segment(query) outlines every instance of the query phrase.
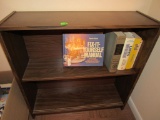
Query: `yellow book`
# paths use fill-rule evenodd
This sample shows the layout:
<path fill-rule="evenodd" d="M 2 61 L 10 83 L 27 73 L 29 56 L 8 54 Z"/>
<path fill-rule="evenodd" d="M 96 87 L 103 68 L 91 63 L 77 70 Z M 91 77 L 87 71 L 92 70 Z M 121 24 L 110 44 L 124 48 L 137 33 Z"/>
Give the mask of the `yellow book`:
<path fill-rule="evenodd" d="M 126 69 L 131 69 L 133 66 L 135 61 L 140 48 L 143 41 L 141 37 L 136 34 L 137 33 L 132 32 L 132 33 L 135 38 L 131 51 L 126 65 Z"/>

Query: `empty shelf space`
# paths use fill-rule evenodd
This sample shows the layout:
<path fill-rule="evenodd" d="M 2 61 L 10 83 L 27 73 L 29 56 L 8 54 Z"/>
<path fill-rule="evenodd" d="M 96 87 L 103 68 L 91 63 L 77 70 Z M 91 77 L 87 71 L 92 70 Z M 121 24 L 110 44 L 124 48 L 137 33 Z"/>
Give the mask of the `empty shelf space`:
<path fill-rule="evenodd" d="M 36 59 L 30 60 L 26 69 L 23 77 L 23 81 L 40 81 L 55 80 L 59 80 L 76 79 L 88 78 L 103 77 L 119 76 L 126 75 L 131 75 L 137 73 L 132 69 L 128 70 L 118 71 L 115 73 L 108 72 L 107 68 L 105 66 L 101 66 L 93 67 L 95 66 L 85 67 L 63 67 L 62 60 L 63 59 L 58 59 L 50 58 L 46 59 L 42 58 L 44 59 Z"/>
<path fill-rule="evenodd" d="M 76 111 L 89 110 L 107 108 L 117 107 L 121 107 L 124 105 L 123 104 L 114 85 L 115 84 L 107 84 L 103 85 L 90 86 L 70 87 L 66 87 L 47 89 L 39 89 L 38 91 L 34 109 L 32 114 L 36 114 L 55 113 L 69 112 Z"/>

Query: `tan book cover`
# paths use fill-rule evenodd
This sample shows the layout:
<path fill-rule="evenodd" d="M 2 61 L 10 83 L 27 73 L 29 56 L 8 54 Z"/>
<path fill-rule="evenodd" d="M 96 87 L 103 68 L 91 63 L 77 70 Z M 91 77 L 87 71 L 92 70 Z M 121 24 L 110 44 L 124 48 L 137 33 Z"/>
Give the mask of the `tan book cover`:
<path fill-rule="evenodd" d="M 105 45 L 105 58 L 104 62 L 109 72 L 116 72 L 117 70 L 117 68 L 120 58 L 124 44 L 126 36 L 125 38 L 125 34 L 124 36 L 123 32 L 120 31 L 118 32 L 111 32 L 106 34 Z"/>

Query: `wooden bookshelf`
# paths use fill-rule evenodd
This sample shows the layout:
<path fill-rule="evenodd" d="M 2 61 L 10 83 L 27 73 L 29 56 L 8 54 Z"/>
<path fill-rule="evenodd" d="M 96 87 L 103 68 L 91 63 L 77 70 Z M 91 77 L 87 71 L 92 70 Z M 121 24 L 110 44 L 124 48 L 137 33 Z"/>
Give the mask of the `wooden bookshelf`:
<path fill-rule="evenodd" d="M 13 12 L 3 20 L 0 23 L 0 40 L 5 53 L 13 72 L 14 76 L 17 81 L 25 100 L 31 114 L 33 115 L 69 112 L 99 109 L 116 108 L 114 107 L 124 108 L 133 90 L 155 45 L 160 33 L 160 23 L 154 19 L 139 12 L 133 11 L 114 11 L 110 12 L 104 11 L 84 11 L 68 12 L 64 11 L 58 12 L 29 12 Z M 62 35 L 66 33 L 107 33 L 113 31 L 133 31 L 143 38 L 143 45 L 138 55 L 133 69 L 120 71 L 113 73 L 108 72 L 105 66 L 99 67 L 63 67 L 62 44 Z M 68 26 L 61 26 L 60 22 L 68 22 Z"/>

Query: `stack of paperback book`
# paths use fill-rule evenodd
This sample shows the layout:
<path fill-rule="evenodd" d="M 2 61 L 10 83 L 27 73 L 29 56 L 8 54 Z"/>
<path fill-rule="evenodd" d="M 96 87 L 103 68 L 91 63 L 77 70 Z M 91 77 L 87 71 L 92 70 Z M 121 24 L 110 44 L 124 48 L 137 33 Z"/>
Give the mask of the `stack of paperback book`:
<path fill-rule="evenodd" d="M 0 84 L 0 119 L 3 113 L 4 109 L 8 96 L 11 85 L 12 84 Z"/>

